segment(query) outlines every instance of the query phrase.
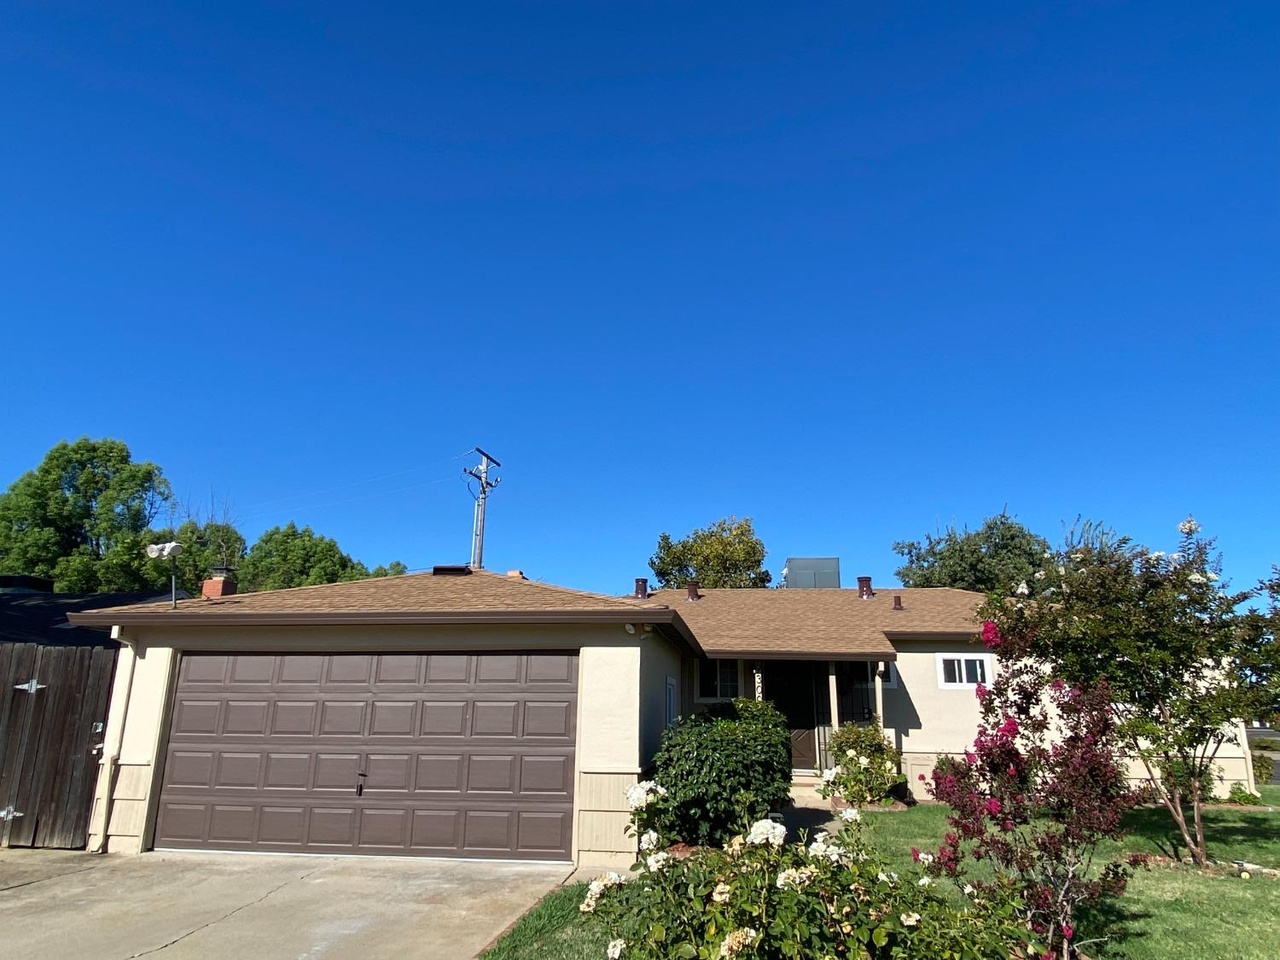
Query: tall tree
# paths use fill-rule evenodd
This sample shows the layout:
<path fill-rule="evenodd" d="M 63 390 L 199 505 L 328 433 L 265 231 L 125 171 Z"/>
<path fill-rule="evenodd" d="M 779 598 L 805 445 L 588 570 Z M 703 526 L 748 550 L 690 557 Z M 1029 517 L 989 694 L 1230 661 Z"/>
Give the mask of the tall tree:
<path fill-rule="evenodd" d="M 197 518 L 188 518 L 176 526 L 150 531 L 148 541 L 157 543 L 172 541 L 182 544 L 184 550 L 174 563 L 179 587 L 193 596 L 199 596 L 201 583 L 217 568 L 237 570 L 246 554 L 246 540 L 234 525 L 227 521 L 208 520 L 203 522 Z M 169 574 L 168 560 L 153 560 L 154 576 L 167 583 Z"/>
<path fill-rule="evenodd" d="M 1218 770 L 1217 757 L 1224 745 L 1237 741 L 1239 721 L 1266 714 L 1280 695 L 1280 646 L 1268 616 L 1240 609 L 1255 591 L 1232 592 L 1219 580 L 1220 558 L 1189 517 L 1178 526 L 1182 535 L 1178 550 L 1168 554 L 1137 546 L 1127 539 L 1070 539 L 1047 566 L 1000 597 L 992 593 L 983 609 L 985 640 L 1003 658 L 1033 661 L 1049 675 L 1083 691 L 1107 684 L 1117 727 L 1128 753 L 1144 765 L 1154 790 L 1171 815 L 1193 859 L 1202 866 L 1208 859 L 1202 812 Z"/>
<path fill-rule="evenodd" d="M 308 525 L 299 529 L 291 520 L 285 527 L 274 527 L 264 532 L 249 550 L 241 564 L 238 578 L 243 589 L 249 591 L 280 589 L 362 579 L 370 575 L 368 568 L 342 551 L 334 539 L 318 535 Z"/>
<path fill-rule="evenodd" d="M 758 588 L 767 587 L 772 575 L 762 567 L 767 552 L 761 539 L 755 534 L 751 519 L 746 518 L 739 520 L 732 516 L 717 521 L 705 528 L 696 529 L 681 539 L 674 540 L 665 532 L 660 535 L 655 553 L 648 562 L 661 588 L 678 588 L 695 579 L 705 588 Z"/>
<path fill-rule="evenodd" d="M 1045 566 L 1049 543 L 1003 512 L 985 520 L 977 531 L 957 530 L 953 525 L 940 536 L 926 535 L 925 541 L 898 541 L 893 544 L 893 550 L 907 561 L 894 573 L 906 587 L 952 587 L 986 593 L 1005 590 L 1031 577 Z"/>
<path fill-rule="evenodd" d="M 134 463 L 127 445 L 115 439 L 92 440 L 86 437 L 71 443 L 62 441 L 50 450 L 37 468 L 18 478 L 0 498 L 0 571 L 50 577 L 60 592 L 87 592 L 146 589 L 158 586 L 152 565 L 146 561 L 144 532 L 172 496 L 171 488 L 154 462 Z"/>

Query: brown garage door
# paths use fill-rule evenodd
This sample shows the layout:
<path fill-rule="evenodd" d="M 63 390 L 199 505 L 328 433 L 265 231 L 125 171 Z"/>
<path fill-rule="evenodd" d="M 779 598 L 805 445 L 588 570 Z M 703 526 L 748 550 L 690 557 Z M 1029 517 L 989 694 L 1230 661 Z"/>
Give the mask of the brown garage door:
<path fill-rule="evenodd" d="M 154 844 L 158 847 L 361 854 L 486 857 L 565 860 L 570 858 L 578 656 L 572 653 L 520 655 L 184 655 L 181 660 Z"/>

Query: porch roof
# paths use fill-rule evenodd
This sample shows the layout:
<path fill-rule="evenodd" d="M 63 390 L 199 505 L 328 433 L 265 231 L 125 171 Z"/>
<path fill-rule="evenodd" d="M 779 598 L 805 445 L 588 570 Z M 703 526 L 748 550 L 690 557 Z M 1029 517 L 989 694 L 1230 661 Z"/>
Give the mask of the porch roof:
<path fill-rule="evenodd" d="M 978 593 L 948 588 L 901 588 L 876 591 L 872 597 L 861 599 L 856 589 L 701 589 L 697 600 L 689 599 L 686 589 L 656 591 L 649 598 L 667 604 L 685 622 L 707 655 L 713 657 L 895 660 L 897 655 L 892 639 L 975 639 L 979 626 L 975 612 L 985 597 Z M 901 609 L 894 609 L 894 596 L 901 597 Z"/>

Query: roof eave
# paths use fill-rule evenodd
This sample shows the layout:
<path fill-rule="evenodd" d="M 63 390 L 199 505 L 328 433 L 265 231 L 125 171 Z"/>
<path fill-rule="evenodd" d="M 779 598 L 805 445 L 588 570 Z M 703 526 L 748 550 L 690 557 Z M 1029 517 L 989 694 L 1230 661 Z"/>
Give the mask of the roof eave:
<path fill-rule="evenodd" d="M 819 650 L 771 649 L 767 651 L 726 648 L 704 649 L 704 655 L 714 659 L 781 660 L 896 661 L 898 653 L 890 648 L 880 651 Z"/>
<path fill-rule="evenodd" d="M 465 611 L 265 611 L 209 612 L 178 609 L 73 613 L 67 618 L 80 626 L 174 626 L 191 627 L 258 626 L 439 625 L 530 624 L 564 625 L 628 623 L 672 624 L 674 617 L 673 612 L 663 608 L 638 608 L 634 610 L 585 610 L 559 611 L 537 610 Z"/>

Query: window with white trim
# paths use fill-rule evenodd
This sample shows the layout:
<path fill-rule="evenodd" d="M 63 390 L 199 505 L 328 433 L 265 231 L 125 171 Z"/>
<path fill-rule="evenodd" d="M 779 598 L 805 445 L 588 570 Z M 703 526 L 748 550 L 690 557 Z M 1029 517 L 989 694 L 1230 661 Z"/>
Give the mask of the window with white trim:
<path fill-rule="evenodd" d="M 741 662 L 736 660 L 701 660 L 697 662 L 698 676 L 697 692 L 699 700 L 722 700 L 735 698 L 741 696 Z"/>
<path fill-rule="evenodd" d="M 940 688 L 962 688 L 973 689 L 980 683 L 985 685 L 991 683 L 992 669 L 992 658 L 990 654 L 971 655 L 967 654 L 940 653 L 935 656 L 937 661 L 938 683 Z"/>

